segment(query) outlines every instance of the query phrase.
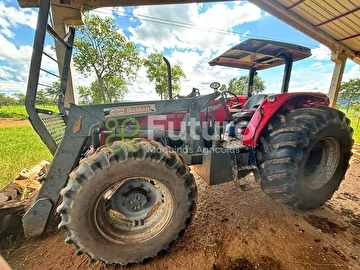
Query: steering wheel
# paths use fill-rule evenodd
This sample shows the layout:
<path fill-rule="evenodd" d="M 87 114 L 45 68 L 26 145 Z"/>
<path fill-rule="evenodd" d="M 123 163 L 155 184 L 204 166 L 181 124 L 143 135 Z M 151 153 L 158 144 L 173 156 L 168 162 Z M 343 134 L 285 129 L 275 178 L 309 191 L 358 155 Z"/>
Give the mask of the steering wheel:
<path fill-rule="evenodd" d="M 240 100 L 237 95 L 227 90 L 221 93 L 222 97 L 227 101 L 225 102 L 228 102 L 233 105 L 236 105 L 241 103 Z M 231 96 L 232 96 L 236 98 L 236 101 L 231 100 L 230 97 Z"/>

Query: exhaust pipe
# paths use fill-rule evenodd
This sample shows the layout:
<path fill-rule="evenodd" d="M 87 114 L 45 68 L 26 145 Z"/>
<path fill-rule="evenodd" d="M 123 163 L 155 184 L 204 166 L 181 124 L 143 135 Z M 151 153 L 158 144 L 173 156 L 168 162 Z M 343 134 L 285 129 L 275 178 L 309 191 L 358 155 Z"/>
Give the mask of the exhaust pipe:
<path fill-rule="evenodd" d="M 172 84 L 171 71 L 171 67 L 170 63 L 166 57 L 163 57 L 163 59 L 165 62 L 167 66 L 168 83 L 168 95 L 169 99 L 172 99 Z"/>

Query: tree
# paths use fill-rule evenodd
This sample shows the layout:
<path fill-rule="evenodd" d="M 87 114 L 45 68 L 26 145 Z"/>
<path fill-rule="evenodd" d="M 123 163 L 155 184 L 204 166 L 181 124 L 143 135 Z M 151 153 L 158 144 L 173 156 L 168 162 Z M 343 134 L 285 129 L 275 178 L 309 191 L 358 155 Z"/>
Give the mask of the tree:
<path fill-rule="evenodd" d="M 360 111 L 360 100 L 356 101 L 354 104 L 353 102 L 352 108 L 353 108 L 355 113 L 359 113 Z"/>
<path fill-rule="evenodd" d="M 13 96 L 16 101 L 17 105 L 24 106 L 25 104 L 26 95 L 22 93 L 16 93 L 14 94 L 13 95 Z"/>
<path fill-rule="evenodd" d="M 99 16 L 93 15 L 85 15 L 85 24 L 78 28 L 79 33 L 75 41 L 74 62 L 78 71 L 86 76 L 90 76 L 91 74 L 95 73 L 98 86 L 103 102 L 109 102 L 114 99 L 120 99 L 127 93 L 126 80 L 130 80 L 134 79 L 138 70 L 141 65 L 141 61 L 138 55 L 137 49 L 133 43 L 127 40 L 125 36 L 120 33 L 114 19 L 107 17 L 103 20 Z"/>
<path fill-rule="evenodd" d="M 5 94 L 1 93 L 0 94 L 0 108 L 5 105 L 6 105 L 7 101 L 7 96 Z"/>
<path fill-rule="evenodd" d="M 51 86 L 45 88 L 45 90 L 44 90 L 47 95 L 48 99 L 48 102 L 54 105 L 57 104 L 58 98 L 60 94 L 61 90 L 61 86 L 60 81 L 54 81 Z"/>
<path fill-rule="evenodd" d="M 13 98 L 2 93 L 0 93 L 0 109 L 2 106 L 6 106 L 8 107 L 16 104 L 16 100 Z"/>
<path fill-rule="evenodd" d="M 229 82 L 228 90 L 238 95 L 246 95 L 247 89 L 248 80 L 248 76 L 240 76 L 239 78 L 233 77 Z M 266 88 L 265 83 L 259 76 L 255 75 L 254 78 L 253 90 L 253 94 L 263 93 Z"/>
<path fill-rule="evenodd" d="M 360 97 L 360 78 L 356 78 L 358 79 L 351 79 L 347 82 L 343 82 L 340 87 L 339 99 L 345 100 L 347 102 L 346 105 L 346 113 L 348 113 L 349 109 L 353 103 L 357 102 Z"/>
<path fill-rule="evenodd" d="M 97 81 L 96 81 L 92 83 L 91 83 L 90 87 L 88 87 L 82 86 L 78 87 L 79 101 L 80 104 L 95 104 L 100 103 L 102 102 L 102 98 Z"/>
<path fill-rule="evenodd" d="M 47 94 L 46 94 L 45 90 L 41 89 L 40 88 L 37 92 L 36 103 L 40 105 L 45 106 L 50 104 L 50 99 L 49 99 Z"/>
<path fill-rule="evenodd" d="M 163 59 L 163 53 L 151 53 L 146 60 L 144 58 L 144 66 L 146 67 L 147 77 L 151 82 L 155 83 L 155 90 L 158 95 L 160 95 L 162 101 L 163 98 L 168 99 L 168 78 L 167 67 Z M 180 82 L 181 78 L 186 78 L 185 74 L 179 65 L 175 65 L 171 67 L 172 87 L 172 91 L 174 95 L 179 93 L 181 89 L 180 88 Z"/>

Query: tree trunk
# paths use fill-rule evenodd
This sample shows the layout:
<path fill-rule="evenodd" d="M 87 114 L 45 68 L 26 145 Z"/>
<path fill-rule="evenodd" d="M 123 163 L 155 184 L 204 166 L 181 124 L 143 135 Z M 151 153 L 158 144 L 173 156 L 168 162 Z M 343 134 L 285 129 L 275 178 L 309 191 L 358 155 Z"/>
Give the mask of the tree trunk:
<path fill-rule="evenodd" d="M 103 102 L 104 103 L 106 103 L 106 99 L 103 83 L 103 78 L 100 76 L 98 76 L 98 82 L 100 91 L 102 96 Z"/>
<path fill-rule="evenodd" d="M 346 108 L 346 114 L 348 114 L 349 108 L 350 108 L 351 100 L 348 100 Z"/>

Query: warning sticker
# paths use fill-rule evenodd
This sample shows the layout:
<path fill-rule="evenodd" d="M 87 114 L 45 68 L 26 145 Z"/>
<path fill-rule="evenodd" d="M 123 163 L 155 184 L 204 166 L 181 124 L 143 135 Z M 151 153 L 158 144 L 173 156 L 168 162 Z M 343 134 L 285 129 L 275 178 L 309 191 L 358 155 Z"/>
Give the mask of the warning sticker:
<path fill-rule="evenodd" d="M 105 117 L 109 117 L 124 116 L 139 114 L 143 114 L 156 112 L 156 108 L 155 104 L 147 104 L 145 105 L 139 105 L 127 106 L 108 108 L 104 109 Z"/>

